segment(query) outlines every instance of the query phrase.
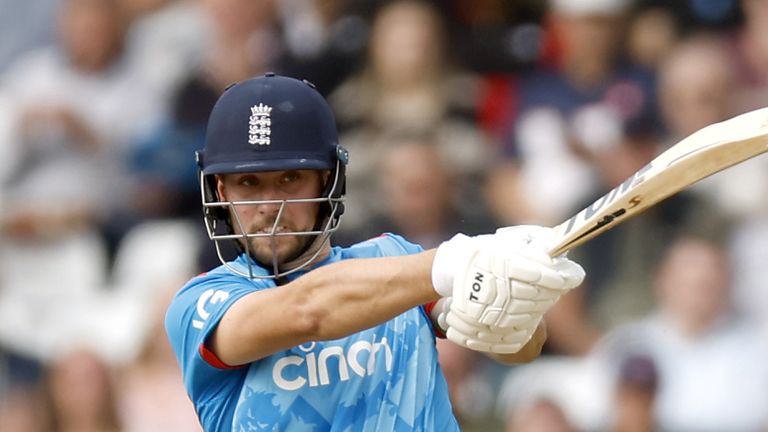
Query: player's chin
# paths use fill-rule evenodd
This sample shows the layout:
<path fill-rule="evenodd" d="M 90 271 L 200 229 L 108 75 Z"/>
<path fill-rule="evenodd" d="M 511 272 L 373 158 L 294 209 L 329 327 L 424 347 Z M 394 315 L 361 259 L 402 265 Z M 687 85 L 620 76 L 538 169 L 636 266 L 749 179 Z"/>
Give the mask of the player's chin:
<path fill-rule="evenodd" d="M 304 246 L 305 242 L 302 237 L 296 236 L 277 236 L 273 244 L 272 238 L 256 238 L 251 241 L 251 253 L 260 263 L 272 265 L 274 256 L 277 256 L 277 264 L 282 264 L 296 257 L 301 251 Z"/>

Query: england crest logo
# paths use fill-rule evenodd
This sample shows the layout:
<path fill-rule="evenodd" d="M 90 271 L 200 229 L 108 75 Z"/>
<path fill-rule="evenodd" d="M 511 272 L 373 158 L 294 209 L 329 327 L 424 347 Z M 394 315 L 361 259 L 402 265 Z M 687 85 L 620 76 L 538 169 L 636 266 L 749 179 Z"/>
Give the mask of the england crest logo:
<path fill-rule="evenodd" d="M 249 143 L 253 145 L 260 145 L 258 146 L 270 145 L 271 127 L 271 112 L 272 108 L 261 103 L 251 107 L 251 115 L 249 119 Z"/>

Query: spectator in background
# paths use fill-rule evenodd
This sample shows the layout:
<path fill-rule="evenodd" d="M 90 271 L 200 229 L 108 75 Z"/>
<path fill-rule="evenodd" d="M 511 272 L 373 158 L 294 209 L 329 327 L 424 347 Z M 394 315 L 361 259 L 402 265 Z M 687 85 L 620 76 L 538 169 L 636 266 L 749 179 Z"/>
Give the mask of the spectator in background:
<path fill-rule="evenodd" d="M 667 144 L 671 145 L 701 128 L 724 119 L 735 113 L 732 96 L 736 87 L 733 68 L 729 61 L 725 45 L 722 39 L 715 34 L 706 34 L 702 33 L 686 37 L 678 43 L 660 65 L 659 74 L 659 96 L 660 106 L 669 135 Z"/>
<path fill-rule="evenodd" d="M 440 124 L 444 116 L 452 116 L 467 119 L 473 119 L 473 101 L 467 87 L 457 87 L 461 82 L 447 54 L 447 42 L 443 18 L 439 11 L 427 1 L 411 0 L 398 0 L 384 5 L 375 15 L 370 36 L 368 56 L 361 72 L 346 83 L 333 98 L 340 111 L 339 121 L 342 131 L 361 126 L 410 131 L 423 131 Z"/>
<path fill-rule="evenodd" d="M 656 71 L 678 41 L 681 32 L 680 25 L 675 15 L 669 8 L 662 4 L 652 4 L 646 5 L 641 5 L 635 8 L 629 18 L 628 31 L 625 50 L 627 56 L 633 63 L 652 71 Z"/>
<path fill-rule="evenodd" d="M 138 137 L 152 126 L 157 116 L 157 100 L 150 89 L 135 74 L 124 57 L 126 20 L 115 2 L 104 0 L 67 0 L 62 4 L 58 18 L 60 46 L 31 52 L 16 62 L 0 81 L 0 91 L 11 108 L 6 114 L 12 126 L 5 136 L 0 137 L 10 159 L 14 162 L 4 175 L 11 190 L 4 196 L 10 200 L 28 188 L 39 194 L 43 189 L 39 183 L 55 173 L 68 175 L 57 180 L 59 194 L 66 194 L 67 206 L 61 206 L 60 225 L 66 226 L 81 219 L 84 212 L 103 213 L 111 203 L 99 185 L 109 190 L 108 196 L 116 201 L 123 197 L 121 178 L 115 169 Z M 86 169 L 92 170 L 88 174 L 93 191 L 86 191 L 82 186 Z M 36 226 L 34 215 L 26 215 L 32 231 Z M 87 197 L 86 206 L 91 208 L 82 210 L 75 204 Z M 74 207 L 70 215 L 65 214 L 68 207 Z M 44 222 L 50 230 L 53 220 Z"/>
<path fill-rule="evenodd" d="M 544 65 L 521 77 L 510 96 L 518 110 L 510 120 L 504 150 L 505 160 L 499 162 L 491 176 L 488 188 L 488 201 L 496 218 L 505 224 L 524 223 L 556 224 L 568 217 L 578 204 L 593 194 L 596 185 L 592 166 L 580 154 L 579 146 L 590 147 L 595 144 L 587 142 L 595 136 L 609 133 L 602 124 L 592 125 L 587 136 L 574 129 L 574 120 L 584 108 L 594 104 L 604 104 L 613 108 L 623 122 L 647 119 L 647 124 L 652 125 L 655 109 L 654 76 L 647 71 L 624 62 L 620 55 L 628 2 L 624 0 L 594 1 L 559 1 L 552 1 L 548 17 L 549 37 L 544 54 Z"/>
<path fill-rule="evenodd" d="M 768 334 L 768 296 L 762 275 L 765 264 L 768 260 L 768 249 L 764 247 L 768 238 L 768 202 L 761 193 L 768 185 L 766 165 L 768 161 L 763 157 L 755 161 L 750 161 L 747 167 L 740 166 L 739 170 L 750 169 L 749 173 L 743 173 L 742 182 L 736 181 L 737 173 L 727 173 L 734 178 L 733 184 L 738 183 L 743 186 L 747 182 L 754 186 L 747 188 L 733 189 L 727 192 L 735 192 L 742 196 L 748 191 L 754 192 L 745 201 L 755 205 L 748 206 L 750 212 L 742 221 L 733 238 L 731 253 L 734 258 L 735 274 L 734 279 L 735 301 L 739 310 L 762 322 L 764 328 Z M 735 56 L 737 86 L 735 100 L 736 111 L 740 112 L 765 106 L 768 99 L 768 43 L 764 35 L 764 30 L 768 24 L 768 2 L 756 0 L 740 0 L 745 23 L 734 33 L 728 52 Z"/>
<path fill-rule="evenodd" d="M 276 6 L 274 0 L 255 2 L 243 0 L 203 0 L 203 10 L 211 28 L 211 38 L 208 42 L 201 71 L 196 76 L 192 76 L 191 80 L 203 81 L 206 86 L 217 94 L 231 84 L 253 76 L 267 69 L 280 54 L 280 38 L 276 28 Z"/>
<path fill-rule="evenodd" d="M 113 209 L 114 204 L 125 198 L 124 177 L 118 168 L 135 139 L 151 126 L 157 116 L 158 99 L 150 87 L 143 82 L 129 65 L 125 56 L 125 18 L 116 2 L 111 0 L 68 0 L 61 2 L 58 14 L 59 45 L 26 53 L 0 79 L 0 124 L 4 125 L 0 140 L 5 155 L 0 175 L 3 215 L 0 219 L 0 343 L 11 361 L 3 365 L 12 385 L 2 396 L 2 425 L 14 431 L 32 430 L 49 431 L 47 416 L 40 392 L 40 372 L 30 373 L 79 342 L 103 346 L 103 340 L 93 337 L 83 342 L 85 322 L 100 314 L 89 307 L 102 296 L 108 265 L 105 247 L 99 229 Z M 98 391 L 103 382 L 87 378 L 57 398 L 56 404 L 65 404 L 92 386 Z M 62 426 L 78 419 L 79 413 L 68 411 L 58 413 Z M 96 425 L 101 431 L 114 426 L 110 420 Z M 86 425 L 74 424 L 69 430 L 87 430 Z M 117 316 L 108 314 L 111 324 Z"/>
<path fill-rule="evenodd" d="M 706 233 L 724 239 L 728 226 L 715 207 L 698 195 L 688 192 L 682 192 L 647 210 L 642 216 L 628 220 L 572 251 L 570 255 L 579 257 L 591 273 L 580 289 L 570 293 L 547 315 L 550 352 L 578 355 L 587 353 L 595 341 L 606 331 L 618 325 L 644 316 L 655 306 L 654 298 L 649 288 L 653 272 L 670 237 L 682 232 Z M 583 110 L 576 122 L 577 128 L 594 131 L 597 125 L 614 124 L 615 133 L 600 140 L 590 140 L 592 147 L 582 147 L 583 155 L 590 162 L 599 179 L 599 185 L 594 194 L 577 206 L 580 210 L 623 182 L 653 159 L 661 150 L 660 138 L 656 132 L 642 123 L 621 125 L 618 115 L 608 106 L 592 106 Z"/>
<path fill-rule="evenodd" d="M 127 36 L 127 42 L 130 60 L 145 78 L 162 96 L 162 101 L 168 101 L 171 93 L 190 72 L 199 66 L 206 41 L 210 38 L 210 30 L 204 18 L 200 2 L 193 0 L 114 0 L 119 3 L 130 21 L 130 26 Z"/>
<path fill-rule="evenodd" d="M 170 346 L 167 342 L 163 328 L 164 312 L 178 284 L 173 284 L 166 286 L 157 286 L 151 287 L 158 291 L 155 295 L 156 301 L 150 306 L 152 309 L 146 318 L 151 321 L 143 348 L 135 360 L 131 362 L 118 372 L 118 381 L 120 389 L 117 400 L 121 422 L 124 426 L 122 432 L 177 431 L 193 432 L 202 430 L 195 414 L 194 408 L 179 377 L 180 371 Z"/>
<path fill-rule="evenodd" d="M 620 365 L 615 391 L 613 416 L 611 430 L 618 432 L 648 432 L 657 430 L 654 411 L 657 391 L 660 384 L 655 364 L 652 359 L 642 355 L 627 355 Z"/>
<path fill-rule="evenodd" d="M 739 27 L 729 40 L 730 45 L 728 51 L 732 57 L 730 62 L 736 65 L 736 79 L 738 83 L 738 88 L 735 95 L 735 104 L 738 111 L 745 111 L 765 106 L 768 98 L 768 42 L 764 36 L 764 31 L 768 23 L 768 4 L 760 0 L 740 0 L 744 20 L 743 25 Z"/>
<path fill-rule="evenodd" d="M 0 350 L 0 422 L 3 426 L 3 430 L 18 432 L 46 432 L 49 425 L 50 420 L 45 410 L 40 408 L 46 406 L 46 397 L 43 380 L 44 369 L 41 363 L 32 359 L 19 356 L 4 350 Z"/>
<path fill-rule="evenodd" d="M 0 318 L 0 339 L 10 349 L 41 359 L 56 355 L 58 350 L 69 345 L 72 334 L 79 326 L 78 307 L 97 294 L 106 277 L 107 257 L 99 228 L 104 226 L 115 203 L 125 198 L 125 178 L 119 168 L 121 159 L 129 150 L 137 135 L 150 128 L 156 117 L 154 93 L 131 70 L 124 58 L 125 20 L 115 2 L 108 0 L 67 0 L 62 3 L 58 18 L 60 45 L 29 53 L 9 69 L 0 82 L 0 98 L 8 103 L 1 122 L 10 125 L 0 140 L 6 158 L 1 187 L 3 214 L 0 223 Z"/>
<path fill-rule="evenodd" d="M 459 57 L 462 64 L 468 68 L 483 75 L 490 74 L 516 73 L 537 61 L 540 53 L 541 37 L 542 30 L 540 26 L 541 16 L 545 12 L 548 2 L 513 2 L 502 0 L 447 0 L 440 3 L 450 15 L 451 49 L 452 55 Z"/>
<path fill-rule="evenodd" d="M 660 69 L 660 101 L 669 132 L 668 142 L 672 143 L 700 128 L 740 113 L 743 109 L 739 94 L 747 89 L 733 68 L 732 51 L 722 37 L 716 34 L 697 34 L 684 39 L 675 48 Z M 762 192 L 768 185 L 768 159 L 761 157 L 740 164 L 738 168 L 718 173 L 694 186 L 693 190 L 708 197 L 719 209 L 733 220 L 734 230 L 731 239 L 730 252 L 734 257 L 734 300 L 740 311 L 763 322 L 768 330 L 768 296 L 765 289 L 763 270 L 768 258 L 764 245 L 768 239 L 768 202 Z M 762 7 L 745 1 L 754 8 Z M 748 21 L 759 19 L 751 16 Z M 752 10 L 751 15 L 759 12 Z"/>
<path fill-rule="evenodd" d="M 488 151 L 484 137 L 474 125 L 475 103 L 473 80 L 455 68 L 447 52 L 444 22 L 437 8 L 425 1 L 413 0 L 398 0 L 384 5 L 374 17 L 367 56 L 363 69 L 340 86 L 330 97 L 340 127 L 341 139 L 356 162 L 351 164 L 347 174 L 350 180 L 347 192 L 348 208 L 343 229 L 353 231 L 362 228 L 371 215 L 366 205 L 376 188 L 376 179 L 369 174 L 378 170 L 378 162 L 387 151 L 391 136 L 404 135 L 435 135 L 434 141 L 462 181 L 470 181 L 484 172 Z"/>
<path fill-rule="evenodd" d="M 104 343 L 103 353 L 114 373 L 117 387 L 116 401 L 123 432 L 178 431 L 192 432 L 200 429 L 193 407 L 179 379 L 179 369 L 162 330 L 163 313 L 175 289 L 185 280 L 198 273 L 199 235 L 200 225 L 183 220 L 156 220 L 143 223 L 130 231 L 123 240 L 117 254 L 111 275 L 109 294 L 112 301 L 86 313 L 113 339 Z"/>
<path fill-rule="evenodd" d="M 505 429 L 506 432 L 575 432 L 577 429 L 572 426 L 560 407 L 555 402 L 543 398 L 532 401 L 523 406 L 519 407 L 516 411 L 512 413 Z"/>
<path fill-rule="evenodd" d="M 51 432 L 118 432 L 122 430 L 117 411 L 115 388 L 111 371 L 99 357 L 87 350 L 76 350 L 58 357 L 49 367 L 49 375 L 47 379 L 49 390 L 51 417 Z"/>
<path fill-rule="evenodd" d="M 343 0 L 284 0 L 277 3 L 283 30 L 284 51 L 277 68 L 281 73 L 288 76 L 303 77 L 317 86 L 318 91 L 327 96 L 343 82 L 359 65 L 367 40 L 370 25 L 364 18 L 361 9 L 366 6 L 366 2 Z"/>
<path fill-rule="evenodd" d="M 609 417 L 606 407 L 609 403 L 611 382 L 607 378 L 604 365 L 587 361 L 585 357 L 555 356 L 540 357 L 536 362 L 514 367 L 507 371 L 501 383 L 497 404 L 497 411 L 500 418 L 504 419 L 508 431 L 597 431 L 606 430 Z"/>
<path fill-rule="evenodd" d="M 494 224 L 486 218 L 482 210 L 467 203 L 472 202 L 471 190 L 456 181 L 455 167 L 450 166 L 434 137 L 403 136 L 394 138 L 385 145 L 386 150 L 378 161 L 378 170 L 372 173 L 378 180 L 377 207 L 379 211 L 363 230 L 350 233 L 349 239 L 341 238 L 340 242 L 351 242 L 373 237 L 385 232 L 399 232 L 426 247 L 435 247 L 452 236 L 456 232 L 464 232 L 470 235 L 493 231 Z"/>
<path fill-rule="evenodd" d="M 660 103 L 668 133 L 666 145 L 671 145 L 707 125 L 721 121 L 740 113 L 734 107 L 737 84 L 735 80 L 733 66 L 722 38 L 712 34 L 697 34 L 684 39 L 673 50 L 660 69 L 659 81 Z M 768 184 L 768 176 L 765 172 L 765 163 L 757 159 L 740 165 L 738 170 L 729 170 L 704 180 L 694 187 L 699 191 L 708 195 L 725 211 L 735 218 L 742 218 L 763 208 L 768 209 L 762 196 L 742 186 L 746 184 Z"/>
<path fill-rule="evenodd" d="M 654 313 L 637 322 L 615 329 L 599 344 L 593 355 L 604 360 L 606 369 L 616 368 L 615 360 L 629 353 L 647 355 L 658 368 L 659 383 L 654 412 L 656 424 L 660 430 L 722 431 L 727 430 L 764 430 L 768 424 L 768 341 L 752 323 L 734 314 L 731 301 L 730 271 L 726 253 L 720 246 L 702 238 L 680 237 L 672 243 L 663 258 L 654 283 L 654 291 L 658 299 L 658 306 Z"/>

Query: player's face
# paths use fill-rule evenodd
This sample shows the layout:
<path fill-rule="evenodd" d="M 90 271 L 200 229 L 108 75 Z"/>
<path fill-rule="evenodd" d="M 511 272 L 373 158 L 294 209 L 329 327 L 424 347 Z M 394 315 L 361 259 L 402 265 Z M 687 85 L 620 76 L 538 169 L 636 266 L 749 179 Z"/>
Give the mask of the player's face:
<path fill-rule="evenodd" d="M 322 190 L 324 175 L 322 171 L 306 170 L 279 171 L 222 175 L 217 177 L 217 191 L 222 201 L 245 201 L 284 200 L 310 198 L 318 198 Z M 279 264 L 295 258 L 314 237 L 313 236 L 282 236 L 249 238 L 249 245 L 252 255 L 262 264 L 271 264 L 275 255 Z M 234 205 L 236 215 L 232 215 L 232 225 L 235 233 L 270 233 L 278 216 L 281 205 L 277 204 L 260 204 Z M 312 231 L 315 225 L 319 203 L 289 203 L 285 205 L 277 225 L 277 233 Z"/>

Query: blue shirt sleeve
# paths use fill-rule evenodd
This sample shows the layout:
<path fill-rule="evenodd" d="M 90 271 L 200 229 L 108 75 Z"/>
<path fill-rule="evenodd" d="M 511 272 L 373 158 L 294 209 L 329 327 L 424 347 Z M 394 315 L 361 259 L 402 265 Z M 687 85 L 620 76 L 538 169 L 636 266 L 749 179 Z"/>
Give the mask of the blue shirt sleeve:
<path fill-rule="evenodd" d="M 424 251 L 422 247 L 416 244 L 410 242 L 401 236 L 393 233 L 385 233 L 379 236 L 354 245 L 347 249 L 343 250 L 344 258 L 361 258 L 391 256 L 398 256 L 414 254 Z"/>
<path fill-rule="evenodd" d="M 391 242 L 395 244 L 403 253 L 400 255 L 405 255 L 419 253 L 425 250 L 419 245 L 412 243 L 408 241 L 403 237 L 399 235 L 391 233 L 385 233 L 383 237 L 387 239 Z"/>
<path fill-rule="evenodd" d="M 219 418 L 233 414 L 224 412 L 235 409 L 240 388 L 247 372 L 247 368 L 229 367 L 219 362 L 211 353 L 206 350 L 205 343 L 216 327 L 225 313 L 238 299 L 260 288 L 249 281 L 222 273 L 197 276 L 178 292 L 167 312 L 165 320 L 165 328 L 181 369 L 184 382 L 191 399 L 195 401 L 200 417 Z"/>

